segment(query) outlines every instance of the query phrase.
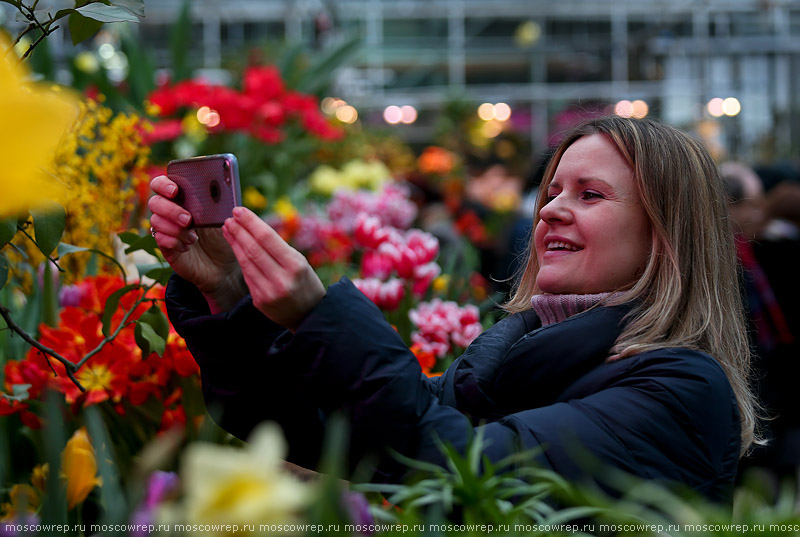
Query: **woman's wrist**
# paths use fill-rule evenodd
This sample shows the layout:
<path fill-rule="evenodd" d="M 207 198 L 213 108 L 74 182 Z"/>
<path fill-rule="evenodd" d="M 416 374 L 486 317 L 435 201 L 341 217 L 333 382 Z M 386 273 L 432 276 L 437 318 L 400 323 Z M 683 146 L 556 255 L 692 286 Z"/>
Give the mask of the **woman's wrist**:
<path fill-rule="evenodd" d="M 244 297 L 247 295 L 249 291 L 240 272 L 239 274 L 227 278 L 213 289 L 200 289 L 209 306 L 211 313 L 214 314 L 229 311 Z"/>

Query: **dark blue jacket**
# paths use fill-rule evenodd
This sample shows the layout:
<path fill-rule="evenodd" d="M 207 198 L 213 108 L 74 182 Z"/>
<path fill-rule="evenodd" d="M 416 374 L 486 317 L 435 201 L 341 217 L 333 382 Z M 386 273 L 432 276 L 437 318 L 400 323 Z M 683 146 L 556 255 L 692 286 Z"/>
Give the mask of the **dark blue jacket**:
<path fill-rule="evenodd" d="M 403 472 L 387 452 L 388 447 L 415 459 L 444 463 L 435 436 L 463 450 L 478 426 L 490 443 L 484 451 L 494 462 L 521 448 L 543 448 L 540 463 L 573 480 L 597 479 L 607 466 L 647 479 L 671 481 L 686 485 L 714 500 L 730 501 L 740 448 L 740 423 L 735 396 L 719 363 L 704 353 L 681 348 L 662 349 L 610 362 L 605 361 L 619 332 L 626 306 L 596 308 L 544 328 L 533 311 L 510 315 L 482 334 L 440 378 L 427 379 L 413 354 L 375 306 L 345 278 L 329 287 L 326 296 L 293 334 L 265 318 L 246 297 L 229 312 L 212 315 L 197 288 L 175 276 L 166 290 L 170 318 L 200 366 L 207 407 L 218 424 L 242 439 L 262 420 L 278 421 L 287 436 L 290 462 L 315 469 L 317 465 L 327 415 L 343 411 L 351 421 L 349 454 L 352 465 L 371 455 L 378 461 L 376 479 L 397 480 Z"/>

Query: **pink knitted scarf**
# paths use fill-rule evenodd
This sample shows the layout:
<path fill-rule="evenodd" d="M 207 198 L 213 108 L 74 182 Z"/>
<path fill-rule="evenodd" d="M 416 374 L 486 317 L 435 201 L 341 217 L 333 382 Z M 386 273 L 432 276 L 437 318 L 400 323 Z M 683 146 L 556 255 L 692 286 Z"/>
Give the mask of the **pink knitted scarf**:
<path fill-rule="evenodd" d="M 587 310 L 598 303 L 602 300 L 612 295 L 612 293 L 601 293 L 597 294 L 544 294 L 534 295 L 531 300 L 532 307 L 542 321 L 542 326 L 546 326 L 552 324 L 562 321 L 572 316 Z"/>

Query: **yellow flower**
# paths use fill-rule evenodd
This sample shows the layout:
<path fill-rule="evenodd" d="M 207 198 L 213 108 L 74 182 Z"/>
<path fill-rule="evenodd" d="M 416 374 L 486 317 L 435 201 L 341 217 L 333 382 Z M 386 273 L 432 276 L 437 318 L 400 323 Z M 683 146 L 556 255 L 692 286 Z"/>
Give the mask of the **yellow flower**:
<path fill-rule="evenodd" d="M 243 193 L 243 201 L 245 206 L 257 211 L 262 210 L 267 206 L 267 198 L 253 186 L 247 186 Z"/>
<path fill-rule="evenodd" d="M 303 482 L 282 470 L 282 460 L 287 449 L 281 432 L 275 424 L 262 424 L 253 432 L 248 446 L 242 449 L 203 443 L 195 443 L 189 446 L 185 452 L 181 474 L 186 493 L 183 506 L 186 522 L 192 524 L 240 524 L 252 524 L 257 528 L 262 524 L 285 524 L 298 520 L 299 512 L 313 501 L 311 485 Z M 226 533 L 211 533 L 215 535 L 226 535 Z"/>
<path fill-rule="evenodd" d="M 450 280 L 450 275 L 440 275 L 434 279 L 432 283 L 432 287 L 435 292 L 440 293 L 444 292 L 448 287 Z"/>
<path fill-rule="evenodd" d="M 363 188 L 371 190 L 378 190 L 390 177 L 391 173 L 387 167 L 379 161 L 352 160 L 343 166 L 341 172 L 341 181 L 343 185 L 352 189 L 356 189 Z"/>
<path fill-rule="evenodd" d="M 64 192 L 57 178 L 46 173 L 62 136 L 77 117 L 77 100 L 72 93 L 54 86 L 31 83 L 29 71 L 20 62 L 16 55 L 6 53 L 11 45 L 6 36 L 0 32 L 0 116 L 2 123 L 0 134 L 0 160 L 3 164 L 3 171 L 0 175 L 0 217 L 12 215 L 36 206 L 47 199 L 59 200 Z"/>
<path fill-rule="evenodd" d="M 13 486 L 9 494 L 9 502 L 0 505 L 0 521 L 6 521 L 21 520 L 22 515 L 35 513 L 40 503 L 40 497 L 38 492 L 32 486 L 25 484 L 18 484 Z"/>
<path fill-rule="evenodd" d="M 277 200 L 273 208 L 274 212 L 279 215 L 285 220 L 289 220 L 297 215 L 298 211 L 287 196 L 283 196 Z"/>
<path fill-rule="evenodd" d="M 56 150 L 53 161 L 53 173 L 66 188 L 62 201 L 67 213 L 66 227 L 62 238 L 63 242 L 96 249 L 111 254 L 114 250 L 112 244 L 115 232 L 130 227 L 130 222 L 138 222 L 145 208 L 142 200 L 137 200 L 135 185 L 148 180 L 144 171 L 150 149 L 143 145 L 139 130 L 140 118 L 134 114 L 116 113 L 93 99 L 79 103 L 79 116 Z M 19 233 L 13 242 L 22 252 L 8 252 L 11 263 L 37 263 L 43 258 L 23 235 Z M 82 254 L 65 257 L 60 263 L 66 270 L 64 282 L 68 283 L 83 276 L 92 257 Z M 111 263 L 98 258 L 100 271 L 116 271 Z M 19 281 L 22 288 L 28 288 L 31 282 Z"/>
<path fill-rule="evenodd" d="M 70 509 L 83 502 L 94 488 L 102 484 L 102 480 L 97 474 L 97 464 L 95 453 L 85 428 L 81 428 L 75 432 L 68 442 L 61 455 L 62 473 L 62 478 L 66 479 L 68 507 Z"/>
<path fill-rule="evenodd" d="M 42 492 L 44 492 L 46 484 L 47 477 L 49 473 L 49 463 L 45 463 L 35 466 L 32 472 L 31 481 L 32 485 Z"/>
<path fill-rule="evenodd" d="M 309 178 L 311 190 L 317 193 L 330 196 L 336 188 L 341 186 L 340 173 L 329 165 L 321 165 L 313 172 Z"/>

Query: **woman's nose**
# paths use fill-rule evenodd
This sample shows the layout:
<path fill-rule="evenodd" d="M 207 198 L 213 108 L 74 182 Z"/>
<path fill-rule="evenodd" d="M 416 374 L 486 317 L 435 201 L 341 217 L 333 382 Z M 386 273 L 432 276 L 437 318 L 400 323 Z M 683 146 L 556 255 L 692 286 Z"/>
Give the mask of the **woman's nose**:
<path fill-rule="evenodd" d="M 547 203 L 540 211 L 540 218 L 548 223 L 553 222 L 566 222 L 572 220 L 572 213 L 566 201 L 563 196 L 558 195 Z"/>

